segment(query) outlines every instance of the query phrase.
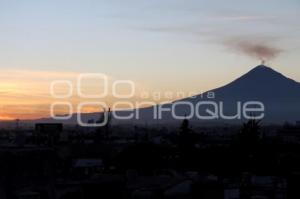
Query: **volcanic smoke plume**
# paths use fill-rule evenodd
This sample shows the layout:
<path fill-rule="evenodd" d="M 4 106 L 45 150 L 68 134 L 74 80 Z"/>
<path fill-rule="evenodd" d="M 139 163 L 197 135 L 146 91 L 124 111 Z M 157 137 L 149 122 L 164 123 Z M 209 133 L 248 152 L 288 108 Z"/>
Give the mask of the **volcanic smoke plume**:
<path fill-rule="evenodd" d="M 225 45 L 229 48 L 237 53 L 241 53 L 248 56 L 259 59 L 262 61 L 265 61 L 270 60 L 278 56 L 283 50 L 275 47 L 266 42 L 263 41 L 247 40 L 232 39 L 225 42 Z"/>

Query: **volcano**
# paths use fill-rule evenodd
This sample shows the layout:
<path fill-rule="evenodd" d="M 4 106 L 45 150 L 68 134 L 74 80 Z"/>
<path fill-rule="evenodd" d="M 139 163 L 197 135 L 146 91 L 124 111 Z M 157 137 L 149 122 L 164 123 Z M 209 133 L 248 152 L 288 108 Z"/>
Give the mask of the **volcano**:
<path fill-rule="evenodd" d="M 189 103 L 194 104 L 194 108 L 198 102 L 210 101 L 220 105 L 220 101 L 223 105 L 222 110 L 225 115 L 234 115 L 237 111 L 237 102 L 244 103 L 251 101 L 260 102 L 264 105 L 264 114 L 263 121 L 267 123 L 273 123 L 294 122 L 300 120 L 300 83 L 297 82 L 289 78 L 267 66 L 263 65 L 258 65 L 248 72 L 230 83 L 226 85 L 189 98 L 182 99 L 169 104 L 163 105 L 164 108 L 170 108 L 175 103 Z M 141 120 L 144 116 L 144 120 L 149 122 L 153 113 L 153 107 L 140 110 Z M 189 115 L 190 111 L 188 106 L 176 106 L 175 113 L 179 116 Z M 158 123 L 171 122 L 175 119 L 171 114 L 165 113 Z M 240 122 L 240 120 L 225 120 L 222 118 L 218 118 L 207 122 L 223 122 L 227 123 L 236 122 Z M 202 116 L 208 107 L 199 111 Z M 196 122 L 200 119 L 192 117 L 191 121 Z M 213 93 L 213 98 L 207 96 L 212 96 Z"/>
<path fill-rule="evenodd" d="M 222 87 L 207 92 L 214 92 L 215 96 L 214 101 L 220 102 L 221 101 L 229 106 L 224 108 L 229 112 L 232 112 L 230 104 L 234 104 L 238 101 L 242 102 L 251 101 L 259 101 L 263 103 L 265 107 L 265 114 L 264 121 L 269 122 L 281 122 L 288 121 L 292 122 L 300 119 L 300 83 L 299 83 L 264 65 L 259 65 L 254 68 L 244 75 L 230 83 Z M 195 99 L 182 99 L 195 102 L 201 100 L 201 96 L 196 96 Z"/>

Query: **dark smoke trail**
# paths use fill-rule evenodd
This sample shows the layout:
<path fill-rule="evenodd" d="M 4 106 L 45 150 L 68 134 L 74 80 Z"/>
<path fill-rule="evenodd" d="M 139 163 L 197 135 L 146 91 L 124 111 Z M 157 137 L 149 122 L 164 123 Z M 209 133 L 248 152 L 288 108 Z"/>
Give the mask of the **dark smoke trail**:
<path fill-rule="evenodd" d="M 259 59 L 263 61 L 268 60 L 270 60 L 278 56 L 283 50 L 278 48 L 274 47 L 267 43 L 262 41 L 248 40 L 231 39 L 225 42 L 225 45 L 237 53 L 241 53 L 245 55 Z"/>

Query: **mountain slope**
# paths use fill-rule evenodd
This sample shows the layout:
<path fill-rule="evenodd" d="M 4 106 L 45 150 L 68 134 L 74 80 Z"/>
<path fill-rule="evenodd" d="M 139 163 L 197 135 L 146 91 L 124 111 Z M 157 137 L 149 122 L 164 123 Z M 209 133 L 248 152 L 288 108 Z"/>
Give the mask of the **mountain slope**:
<path fill-rule="evenodd" d="M 246 100 L 250 100 L 250 98 L 261 98 L 275 100 L 273 99 L 279 97 L 296 98 L 296 96 L 299 100 L 300 92 L 300 84 L 294 80 L 290 79 L 268 67 L 263 65 L 259 65 L 244 75 L 234 81 L 223 87 L 217 89 L 211 90 L 221 96 L 231 97 L 229 95 L 244 97 Z"/>
<path fill-rule="evenodd" d="M 259 65 L 251 70 L 247 73 L 234 81 L 222 87 L 208 91 L 215 93 L 215 99 L 212 101 L 219 102 L 221 101 L 227 106 L 223 109 L 230 113 L 234 112 L 233 109 L 237 101 L 245 102 L 248 101 L 259 101 L 263 103 L 265 107 L 265 121 L 272 122 L 294 121 L 300 119 L 300 83 L 299 83 L 264 65 Z M 183 99 L 183 101 L 191 101 L 194 103 L 203 100 L 204 95 L 200 95 L 193 99 Z"/>

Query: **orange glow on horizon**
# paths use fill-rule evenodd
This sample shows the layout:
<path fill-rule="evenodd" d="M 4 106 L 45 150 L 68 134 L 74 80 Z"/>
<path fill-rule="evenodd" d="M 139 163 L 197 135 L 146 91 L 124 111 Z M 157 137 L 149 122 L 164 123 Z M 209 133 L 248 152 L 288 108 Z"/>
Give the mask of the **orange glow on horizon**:
<path fill-rule="evenodd" d="M 54 72 L 26 71 L 6 70 L 4 71 L 0 71 L 0 120 L 13 120 L 17 119 L 26 120 L 45 118 L 50 117 L 50 107 L 53 102 L 67 102 L 71 104 L 73 110 L 72 113 L 80 112 L 84 113 L 101 111 L 101 107 L 96 105 L 84 106 L 79 111 L 78 106 L 81 102 L 104 102 L 113 110 L 121 109 L 142 108 L 140 107 L 151 106 L 142 102 L 152 102 L 152 105 L 168 101 L 168 102 L 189 96 L 188 92 L 184 95 L 176 95 L 176 90 L 163 92 L 166 89 L 156 90 L 146 88 L 143 84 L 134 82 L 135 84 L 135 95 L 129 99 L 121 99 L 112 96 L 111 89 L 105 98 L 93 99 L 87 99 L 83 97 L 78 97 L 77 88 L 76 80 L 80 73 L 68 72 Z M 72 96 L 65 99 L 54 99 L 50 92 L 50 85 L 53 80 L 67 80 L 72 82 L 73 90 Z M 89 94 L 94 92 L 97 93 L 101 90 L 101 84 L 99 87 L 99 82 L 91 82 L 83 88 L 84 92 Z M 68 114 L 68 108 L 59 106 L 55 110 L 55 114 L 59 115 Z M 112 105 L 117 102 L 128 102 L 133 103 L 131 107 L 122 103 L 115 107 Z M 116 80 L 115 78 L 109 77 L 110 90 L 111 88 L 112 82 Z M 120 92 L 123 94 L 127 92 L 126 88 L 119 88 Z M 65 92 L 64 88 L 60 88 L 57 90 Z"/>
<path fill-rule="evenodd" d="M 10 121 L 15 120 L 15 118 L 8 116 L 3 116 L 5 115 L 1 116 L 0 114 L 0 120 L 5 121 Z"/>

